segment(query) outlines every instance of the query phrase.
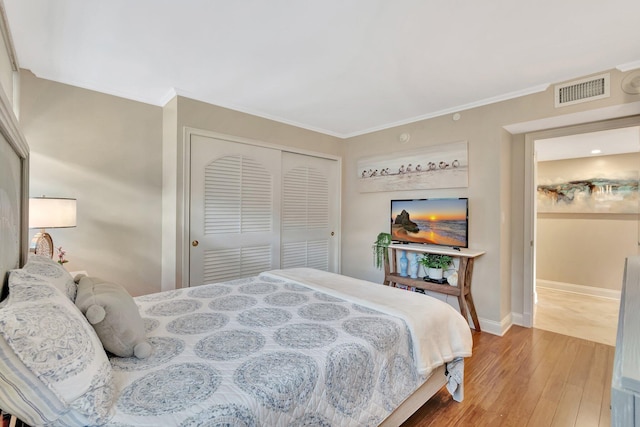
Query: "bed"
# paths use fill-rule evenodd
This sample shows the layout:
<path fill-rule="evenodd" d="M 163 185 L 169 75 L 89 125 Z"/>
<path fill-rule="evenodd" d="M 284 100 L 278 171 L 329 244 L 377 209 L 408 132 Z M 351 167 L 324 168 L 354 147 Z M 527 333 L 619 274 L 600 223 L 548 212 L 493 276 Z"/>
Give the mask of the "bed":
<path fill-rule="evenodd" d="M 91 326 L 72 302 L 75 292 L 72 278 L 52 261 L 35 257 L 22 269 L 12 271 L 9 278 L 10 294 L 0 311 L 1 405 L 31 425 L 184 426 L 209 425 L 281 425 L 356 426 L 397 425 L 446 383 L 456 401 L 463 398 L 463 357 L 470 356 L 471 339 L 468 325 L 457 312 L 437 299 L 339 275 L 306 268 L 270 271 L 254 277 L 149 295 L 135 298 L 153 352 L 146 358 L 112 356 L 104 351 Z M 415 391 L 427 389 L 427 397 Z"/>
<path fill-rule="evenodd" d="M 11 161 L 12 179 L 1 181 L 0 204 L 3 208 L 0 268 L 8 295 L 0 303 L 0 408 L 14 414 L 29 425 L 72 426 L 76 425 L 135 426 L 194 426 L 217 425 L 246 426 L 398 426 L 445 384 L 456 401 L 463 398 L 464 357 L 471 356 L 472 338 L 467 322 L 450 306 L 434 298 L 336 274 L 305 268 L 268 271 L 257 276 L 131 298 L 144 329 L 145 339 L 151 350 L 147 357 L 118 357 L 104 350 L 104 342 L 76 304 L 77 282 L 54 260 L 36 256 L 25 259 L 24 164 L 27 158 L 4 140 L 4 149 L 15 156 L 2 156 L 0 171 Z"/>

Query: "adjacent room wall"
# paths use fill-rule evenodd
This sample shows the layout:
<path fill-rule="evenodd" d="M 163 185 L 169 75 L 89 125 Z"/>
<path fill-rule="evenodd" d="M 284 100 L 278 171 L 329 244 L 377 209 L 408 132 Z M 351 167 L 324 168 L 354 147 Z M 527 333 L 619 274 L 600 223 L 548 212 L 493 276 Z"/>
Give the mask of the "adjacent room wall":
<path fill-rule="evenodd" d="M 31 149 L 30 176 L 30 196 L 72 197 L 77 199 L 77 228 L 49 230 L 56 246 L 64 246 L 69 261 L 65 266 L 70 271 L 85 270 L 91 275 L 122 284 L 134 295 L 160 291 L 161 251 L 162 142 L 162 108 L 37 78 L 29 71 L 21 71 L 21 125 Z M 32 235 L 38 230 L 30 230 Z"/>
<path fill-rule="evenodd" d="M 637 253 L 638 225 L 638 215 L 621 214 L 583 213 L 539 213 L 537 215 L 537 256 L 536 275 L 538 280 L 559 282 L 556 286 L 567 284 L 617 291 L 621 290 L 624 263 L 626 257 Z M 599 171 L 609 174 L 616 171 L 640 171 L 640 153 L 627 154 L 538 162 L 538 180 L 542 183 L 558 177 L 568 180 L 590 178 L 594 176 L 585 176 L 585 172 Z M 583 292 L 597 292 L 597 290 L 584 289 Z"/>

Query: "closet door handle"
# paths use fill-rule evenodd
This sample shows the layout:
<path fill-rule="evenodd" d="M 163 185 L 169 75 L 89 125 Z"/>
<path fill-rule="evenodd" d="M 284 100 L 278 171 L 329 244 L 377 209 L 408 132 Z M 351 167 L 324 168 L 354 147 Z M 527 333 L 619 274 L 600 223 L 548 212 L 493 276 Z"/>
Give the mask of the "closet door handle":
<path fill-rule="evenodd" d="M 193 247 L 195 247 L 199 245 L 199 241 L 197 240 L 193 240 L 192 243 L 191 243 Z"/>

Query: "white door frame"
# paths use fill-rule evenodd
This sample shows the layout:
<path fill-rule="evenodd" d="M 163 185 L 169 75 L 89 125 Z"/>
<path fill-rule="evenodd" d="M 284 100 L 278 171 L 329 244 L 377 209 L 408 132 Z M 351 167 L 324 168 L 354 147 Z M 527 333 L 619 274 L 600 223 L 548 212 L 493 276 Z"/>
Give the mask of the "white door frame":
<path fill-rule="evenodd" d="M 525 187 L 524 208 L 524 255 L 523 282 L 524 286 L 523 293 L 523 326 L 532 328 L 535 299 L 535 265 L 536 243 L 535 237 L 536 225 L 536 182 L 535 175 L 536 165 L 534 149 L 535 150 L 535 140 L 607 130 L 640 125 L 640 117 L 634 116 L 620 119 L 616 119 L 545 130 L 525 134 L 525 175 L 524 183 Z"/>
<path fill-rule="evenodd" d="M 182 176 L 181 197 L 178 195 L 178 210 L 177 221 L 179 225 L 177 239 L 178 265 L 176 270 L 180 276 L 180 282 L 177 287 L 186 287 L 189 283 L 189 254 L 190 206 L 191 142 L 191 136 L 196 135 L 273 149 L 299 154 L 333 160 L 338 162 L 339 184 L 338 211 L 341 212 L 342 172 L 342 158 L 334 155 L 282 145 L 205 130 L 189 127 L 183 127 Z M 341 272 L 341 214 L 337 220 L 336 228 L 338 232 L 336 238 L 336 263 L 338 272 Z"/>

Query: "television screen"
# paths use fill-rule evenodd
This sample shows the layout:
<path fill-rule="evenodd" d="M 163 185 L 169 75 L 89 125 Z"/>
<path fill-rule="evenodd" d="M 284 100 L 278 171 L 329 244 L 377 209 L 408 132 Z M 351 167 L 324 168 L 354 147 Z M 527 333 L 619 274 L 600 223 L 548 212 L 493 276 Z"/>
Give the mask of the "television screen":
<path fill-rule="evenodd" d="M 434 199 L 391 200 L 391 239 L 404 243 L 416 243 L 468 248 L 468 198 L 438 198 Z"/>

